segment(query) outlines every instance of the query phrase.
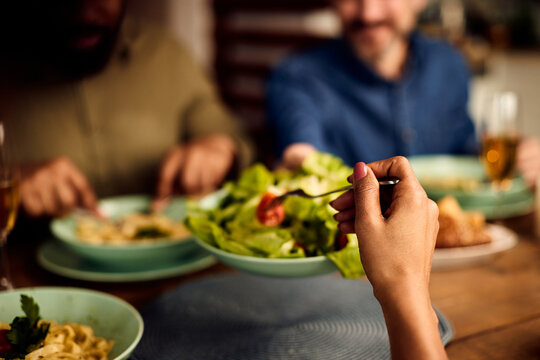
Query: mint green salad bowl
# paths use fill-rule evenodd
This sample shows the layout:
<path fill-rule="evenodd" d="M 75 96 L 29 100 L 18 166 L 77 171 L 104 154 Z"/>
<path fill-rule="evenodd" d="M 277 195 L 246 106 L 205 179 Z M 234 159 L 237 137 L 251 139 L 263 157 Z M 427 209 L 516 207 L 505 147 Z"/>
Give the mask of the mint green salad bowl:
<path fill-rule="evenodd" d="M 320 256 L 300 258 L 266 258 L 235 254 L 215 247 L 195 236 L 195 240 L 198 245 L 210 253 L 220 261 L 238 270 L 256 275 L 272 277 L 289 278 L 316 276 L 337 272 L 338 268 L 327 256 Z M 224 190 L 220 190 L 207 196 L 200 201 L 200 206 L 205 209 L 211 209 L 216 207 L 221 199 L 228 193 Z"/>
<path fill-rule="evenodd" d="M 291 278 L 300 277 L 305 277 L 322 275 L 339 271 L 332 261 L 325 256 L 319 256 L 313 257 L 284 259 L 280 258 L 264 258 L 234 254 L 217 248 L 197 238 L 196 243 L 209 252 L 222 262 L 236 269 L 253 274 L 262 276 Z"/>
<path fill-rule="evenodd" d="M 54 219 L 51 223 L 50 228 L 53 235 L 72 251 L 88 259 L 109 265 L 128 266 L 142 261 L 146 263 L 168 261 L 189 255 L 198 249 L 193 237 L 189 236 L 175 241 L 168 239 L 162 239 L 146 242 L 116 245 L 102 244 L 89 244 L 78 239 L 76 232 L 77 217 L 73 214 L 62 218 Z M 144 212 L 148 210 L 152 200 L 150 196 L 142 195 L 129 195 L 102 199 L 99 203 L 100 212 L 113 219 L 133 212 Z M 186 203 L 185 198 L 174 198 L 163 212 L 166 216 L 176 221 L 182 221 L 186 215 Z"/>
<path fill-rule="evenodd" d="M 109 360 L 121 360 L 128 359 L 142 337 L 144 326 L 142 318 L 136 309 L 120 298 L 104 293 L 92 290 L 64 287 L 36 287 L 34 288 L 22 288 L 11 291 L 0 292 L 0 322 L 11 323 L 15 316 L 24 316 L 20 303 L 20 295 L 24 294 L 32 297 L 39 306 L 41 318 L 48 321 L 55 321 L 59 323 L 73 322 L 91 326 L 95 335 L 110 340 L 114 340 L 114 345 L 108 356 Z"/>

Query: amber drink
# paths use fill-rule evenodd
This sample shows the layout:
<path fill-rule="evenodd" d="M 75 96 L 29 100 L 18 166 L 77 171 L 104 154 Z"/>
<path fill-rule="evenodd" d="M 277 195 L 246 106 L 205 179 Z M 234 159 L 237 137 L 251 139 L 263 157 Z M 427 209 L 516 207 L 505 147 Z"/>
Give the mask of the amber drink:
<path fill-rule="evenodd" d="M 486 172 L 489 178 L 494 182 L 500 183 L 513 177 L 516 159 L 516 153 L 519 140 L 519 136 L 509 135 L 501 135 L 497 136 L 493 135 L 484 135 L 482 139 L 482 161 Z"/>

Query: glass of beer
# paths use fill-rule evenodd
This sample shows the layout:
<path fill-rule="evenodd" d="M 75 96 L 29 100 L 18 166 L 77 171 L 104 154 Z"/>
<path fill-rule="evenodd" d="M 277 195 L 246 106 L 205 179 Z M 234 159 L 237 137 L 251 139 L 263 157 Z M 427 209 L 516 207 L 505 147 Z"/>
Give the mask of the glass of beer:
<path fill-rule="evenodd" d="M 516 94 L 512 92 L 501 92 L 493 95 L 487 104 L 486 109 L 481 125 L 481 159 L 487 176 L 492 183 L 496 191 L 504 191 L 511 187 L 515 167 L 517 147 L 520 140 L 518 125 L 518 99 Z"/>
<path fill-rule="evenodd" d="M 8 235 L 14 226 L 17 215 L 19 203 L 19 187 L 18 174 L 11 161 L 10 150 L 7 144 L 6 137 L 5 124 L 0 121 L 0 290 L 9 290 L 14 288 L 10 277 L 8 259 L 6 244 Z"/>

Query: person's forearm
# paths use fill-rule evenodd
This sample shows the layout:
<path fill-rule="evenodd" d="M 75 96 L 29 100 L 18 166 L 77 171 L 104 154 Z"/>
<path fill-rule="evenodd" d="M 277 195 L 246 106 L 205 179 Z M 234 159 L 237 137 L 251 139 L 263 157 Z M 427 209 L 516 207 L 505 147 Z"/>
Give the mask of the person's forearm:
<path fill-rule="evenodd" d="M 378 297 L 384 314 L 389 336 L 392 356 L 392 360 L 401 359 L 425 359 L 434 360 L 447 358 L 438 330 L 438 320 L 432 307 L 428 292 L 420 287 L 405 286 L 393 288 L 391 293 Z"/>

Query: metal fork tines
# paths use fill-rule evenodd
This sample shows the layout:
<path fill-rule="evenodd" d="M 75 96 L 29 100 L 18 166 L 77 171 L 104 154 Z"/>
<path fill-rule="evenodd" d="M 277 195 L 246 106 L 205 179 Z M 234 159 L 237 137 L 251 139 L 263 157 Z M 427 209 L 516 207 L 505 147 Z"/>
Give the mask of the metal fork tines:
<path fill-rule="evenodd" d="M 347 191 L 352 189 L 354 185 L 349 185 L 344 187 L 332 190 L 328 192 L 316 195 L 311 195 L 306 193 L 301 189 L 296 189 L 285 193 L 273 199 L 266 207 L 267 210 L 282 203 L 287 197 L 292 196 L 297 196 L 312 199 L 326 196 L 334 193 Z M 392 186 L 398 183 L 400 179 L 393 177 L 386 177 L 378 179 L 380 186 Z"/>

